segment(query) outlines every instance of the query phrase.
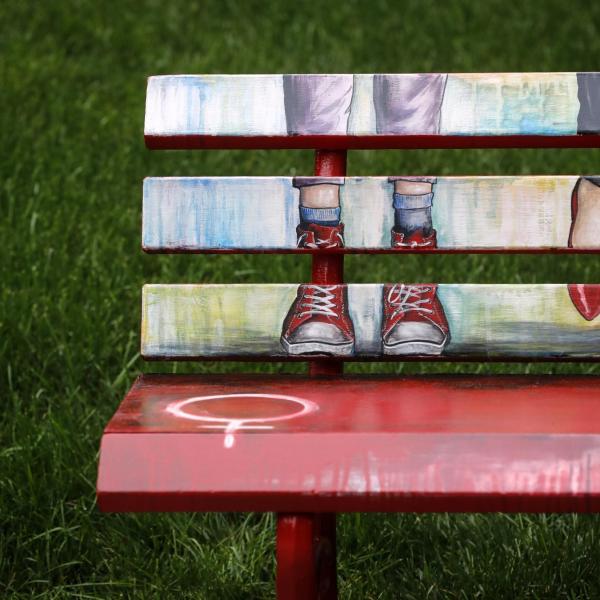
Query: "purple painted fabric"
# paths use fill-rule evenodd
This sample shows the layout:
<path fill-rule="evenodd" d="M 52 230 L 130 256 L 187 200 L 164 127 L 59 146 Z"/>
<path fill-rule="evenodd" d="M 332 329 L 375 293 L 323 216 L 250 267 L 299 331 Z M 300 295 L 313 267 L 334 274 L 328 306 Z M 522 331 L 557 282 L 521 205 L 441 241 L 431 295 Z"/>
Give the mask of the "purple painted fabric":
<path fill-rule="evenodd" d="M 373 98 L 376 120 L 376 131 L 380 134 L 439 134 L 440 115 L 447 74 L 409 74 L 405 75 L 373 75 Z M 343 135 L 347 132 L 353 88 L 353 75 L 285 75 L 283 79 L 284 101 L 288 134 L 293 135 Z"/>
<path fill-rule="evenodd" d="M 406 75 L 373 75 L 373 99 L 376 116 L 376 130 L 378 134 L 439 134 L 441 109 L 447 77 L 446 74 L 410 74 Z"/>
<path fill-rule="evenodd" d="M 284 101 L 288 134 L 295 135 L 346 134 L 353 88 L 353 75 L 283 75 Z"/>
<path fill-rule="evenodd" d="M 600 73 L 577 73 L 578 91 L 578 99 L 580 103 L 580 108 L 578 116 L 578 125 L 577 129 L 579 134 L 595 134 L 600 132 Z"/>

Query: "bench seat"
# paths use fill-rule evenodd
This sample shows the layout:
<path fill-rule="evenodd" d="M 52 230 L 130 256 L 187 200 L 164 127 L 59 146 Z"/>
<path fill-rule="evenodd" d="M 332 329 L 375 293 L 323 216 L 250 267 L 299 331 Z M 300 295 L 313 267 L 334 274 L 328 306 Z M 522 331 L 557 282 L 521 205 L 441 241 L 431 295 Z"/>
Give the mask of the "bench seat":
<path fill-rule="evenodd" d="M 106 428 L 101 445 L 97 500 L 104 511 L 259 511 L 296 512 L 387 511 L 412 512 L 450 511 L 455 512 L 592 512 L 600 510 L 600 385 L 597 378 L 582 376 L 520 376 L 340 377 L 312 379 L 300 376 L 219 376 L 141 375 Z"/>

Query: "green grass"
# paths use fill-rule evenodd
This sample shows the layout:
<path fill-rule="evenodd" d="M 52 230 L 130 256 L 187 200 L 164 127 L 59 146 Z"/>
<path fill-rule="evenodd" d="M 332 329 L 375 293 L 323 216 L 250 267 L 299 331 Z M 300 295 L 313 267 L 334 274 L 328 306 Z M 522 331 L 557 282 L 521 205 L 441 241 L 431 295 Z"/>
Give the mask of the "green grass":
<path fill-rule="evenodd" d="M 94 489 L 100 432 L 138 371 L 296 371 L 299 366 L 246 364 L 144 365 L 138 355 L 139 294 L 142 282 L 291 282 L 307 279 L 309 259 L 287 256 L 143 256 L 140 250 L 141 181 L 145 175 L 285 175 L 311 172 L 310 152 L 148 152 L 142 141 L 145 77 L 157 73 L 501 71 L 598 70 L 600 5 L 585 1 L 386 2 L 382 0 L 331 2 L 141 2 L 45 1 L 0 4 L 0 397 L 0 596 L 8 598 L 262 598 L 274 595 L 274 524 L 271 515 L 102 515 L 95 505 Z M 339 521 L 341 597 L 349 598 L 599 598 L 600 520 L 591 516 L 549 516 L 345 515 Z M 399 280 L 457 282 L 598 282 L 597 257 L 489 256 L 364 257 L 352 256 L 346 261 L 349 281 Z M 600 152 L 596 150 L 353 152 L 349 161 L 350 174 L 428 173 L 451 174 L 598 173 Z M 348 371 L 600 372 L 590 365 L 351 365 Z"/>

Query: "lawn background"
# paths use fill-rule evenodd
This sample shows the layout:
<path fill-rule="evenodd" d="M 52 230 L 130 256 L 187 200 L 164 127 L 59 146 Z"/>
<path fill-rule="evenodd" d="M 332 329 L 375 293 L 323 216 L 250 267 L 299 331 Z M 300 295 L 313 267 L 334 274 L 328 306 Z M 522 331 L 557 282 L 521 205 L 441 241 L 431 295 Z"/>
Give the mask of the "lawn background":
<path fill-rule="evenodd" d="M 296 282 L 308 279 L 310 258 L 289 256 L 144 256 L 140 250 L 141 182 L 146 175 L 288 175 L 312 173 L 310 151 L 148 152 L 142 138 L 146 76 L 169 73 L 560 71 L 600 70 L 600 4 L 584 1 L 470 1 L 210 2 L 48 1 L 44 2 L 3 2 L 0 6 L 0 246 L 0 596 L 4 598 L 261 598 L 274 596 L 274 523 L 271 515 L 102 515 L 95 505 L 94 491 L 100 433 L 137 373 L 144 371 L 294 371 L 301 366 L 236 364 L 146 365 L 139 358 L 140 288 L 143 282 Z M 339 520 L 339 573 L 342 598 L 592 598 L 600 596 L 599 550 L 600 521 L 594 516 L 343 515 Z M 346 258 L 348 281 L 533 282 L 598 282 L 597 256 L 405 256 L 400 269 L 397 256 Z M 600 174 L 600 152 L 596 150 L 352 151 L 349 174 Z M 600 372 L 591 365 L 350 365 L 348 372 Z"/>

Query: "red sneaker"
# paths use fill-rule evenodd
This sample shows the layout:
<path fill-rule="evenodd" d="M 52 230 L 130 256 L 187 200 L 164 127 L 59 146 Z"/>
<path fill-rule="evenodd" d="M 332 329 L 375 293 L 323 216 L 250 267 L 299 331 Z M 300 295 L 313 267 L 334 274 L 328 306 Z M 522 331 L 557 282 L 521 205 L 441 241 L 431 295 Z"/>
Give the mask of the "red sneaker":
<path fill-rule="evenodd" d="M 574 305 L 578 311 L 586 320 L 591 321 L 595 319 L 600 313 L 600 285 L 596 284 L 568 284 L 568 293 Z"/>
<path fill-rule="evenodd" d="M 413 232 L 408 236 L 403 233 L 399 232 L 392 228 L 391 233 L 391 248 L 398 250 L 409 250 L 414 249 L 425 250 L 437 248 L 436 230 L 434 228 L 429 235 L 424 235 L 422 230 L 417 230 Z"/>
<path fill-rule="evenodd" d="M 383 355 L 440 355 L 450 339 L 449 327 L 443 307 L 436 294 L 437 286 L 428 284 L 414 285 L 398 284 L 394 285 L 385 285 L 383 289 L 383 316 L 382 331 Z"/>
<path fill-rule="evenodd" d="M 353 354 L 355 341 L 353 324 L 348 309 L 347 287 L 342 285 L 321 286 L 312 284 L 299 285 L 297 296 L 284 321 L 282 329 L 281 344 L 288 354 L 294 355 L 315 354 L 327 354 L 333 356 L 349 356 Z"/>
<path fill-rule="evenodd" d="M 298 248 L 314 249 L 325 249 L 344 248 L 344 243 L 343 235 L 344 233 L 344 227 L 343 222 L 336 226 L 325 226 L 312 223 L 310 224 L 302 224 L 298 225 L 296 230 L 298 238 L 297 245 Z"/>

